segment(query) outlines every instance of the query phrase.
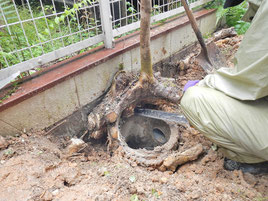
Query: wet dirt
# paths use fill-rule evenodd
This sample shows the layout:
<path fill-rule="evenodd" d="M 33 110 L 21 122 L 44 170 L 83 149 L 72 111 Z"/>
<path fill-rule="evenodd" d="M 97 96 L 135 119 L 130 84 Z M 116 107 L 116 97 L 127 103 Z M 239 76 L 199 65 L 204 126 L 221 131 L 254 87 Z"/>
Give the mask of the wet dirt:
<path fill-rule="evenodd" d="M 185 150 L 201 143 L 205 152 L 196 160 L 180 166 L 175 173 L 168 171 L 162 172 L 153 168 L 146 168 L 127 161 L 121 155 L 120 148 L 111 157 L 106 149 L 105 139 L 89 142 L 71 153 L 68 148 L 69 138 L 65 137 L 59 138 L 41 133 L 31 133 L 23 134 L 19 137 L 9 137 L 4 140 L 5 145 L 0 148 L 0 201 L 36 201 L 40 200 L 69 201 L 75 200 L 79 201 L 92 200 L 101 201 L 112 200 L 116 201 L 139 200 L 168 200 L 172 201 L 177 200 L 183 201 L 190 200 L 234 200 L 238 201 L 249 200 L 268 200 L 268 175 L 258 175 L 244 174 L 240 171 L 229 172 L 223 169 L 223 156 L 216 151 L 216 147 L 201 134 L 193 128 L 180 126 L 179 130 L 181 134 L 180 146 Z M 217 45 L 226 52 L 226 57 L 230 63 L 242 37 L 237 36 L 217 41 Z M 187 80 L 201 79 L 205 74 L 199 66 L 194 64 L 182 74 L 176 78 L 179 85 L 183 87 Z M 162 107 L 167 111 L 172 111 L 175 107 L 171 105 L 166 105 Z"/>

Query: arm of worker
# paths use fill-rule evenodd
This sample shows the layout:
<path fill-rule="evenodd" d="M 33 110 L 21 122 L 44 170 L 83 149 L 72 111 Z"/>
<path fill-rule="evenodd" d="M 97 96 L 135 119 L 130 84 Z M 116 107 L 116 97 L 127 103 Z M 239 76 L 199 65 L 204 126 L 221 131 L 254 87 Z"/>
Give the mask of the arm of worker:
<path fill-rule="evenodd" d="M 262 1 L 262 2 L 254 18 L 250 27 L 246 33 L 237 53 L 235 59 L 235 64 L 236 64 L 234 68 L 221 68 L 213 74 L 208 75 L 197 85 L 213 88 L 223 92 L 227 95 L 235 98 L 241 100 L 255 100 L 263 97 L 268 96 L 268 37 L 265 36 L 268 31 L 268 1 Z"/>

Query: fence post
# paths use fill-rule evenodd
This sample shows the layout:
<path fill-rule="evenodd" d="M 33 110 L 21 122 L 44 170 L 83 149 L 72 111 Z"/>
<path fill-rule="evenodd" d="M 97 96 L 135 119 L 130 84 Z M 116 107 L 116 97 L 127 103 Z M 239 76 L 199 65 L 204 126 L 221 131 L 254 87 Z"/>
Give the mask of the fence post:
<path fill-rule="evenodd" d="M 104 35 L 104 39 L 105 47 L 108 48 L 113 48 L 113 40 L 112 23 L 112 18 L 110 6 L 110 0 L 99 0 L 100 12 L 101 18 L 101 22 Z"/>

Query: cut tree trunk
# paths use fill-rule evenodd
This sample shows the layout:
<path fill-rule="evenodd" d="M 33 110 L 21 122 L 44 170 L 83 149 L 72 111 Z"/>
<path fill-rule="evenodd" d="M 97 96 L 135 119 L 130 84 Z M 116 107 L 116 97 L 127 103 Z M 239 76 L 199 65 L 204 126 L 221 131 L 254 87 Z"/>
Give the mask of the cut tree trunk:
<path fill-rule="evenodd" d="M 150 47 L 150 25 L 151 5 L 151 0 L 142 0 L 141 3 L 141 17 L 140 30 L 141 28 L 140 35 L 140 52 L 141 64 L 141 68 L 140 81 L 144 81 L 145 80 L 151 82 L 153 81 L 153 74 L 152 63 Z"/>

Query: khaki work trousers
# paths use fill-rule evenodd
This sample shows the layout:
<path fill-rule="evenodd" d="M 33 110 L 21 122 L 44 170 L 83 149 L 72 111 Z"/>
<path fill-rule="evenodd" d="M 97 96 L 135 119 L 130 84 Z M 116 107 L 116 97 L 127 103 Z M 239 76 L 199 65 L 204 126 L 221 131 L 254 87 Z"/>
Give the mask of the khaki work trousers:
<path fill-rule="evenodd" d="M 192 126 L 198 130 L 214 143 L 218 145 L 220 151 L 222 151 L 227 158 L 240 162 L 247 163 L 256 163 L 266 161 L 268 161 L 268 102 L 265 98 L 254 101 L 242 101 L 232 98 L 217 90 L 205 87 L 197 86 L 189 88 L 185 93 L 181 101 L 182 110 Z"/>

